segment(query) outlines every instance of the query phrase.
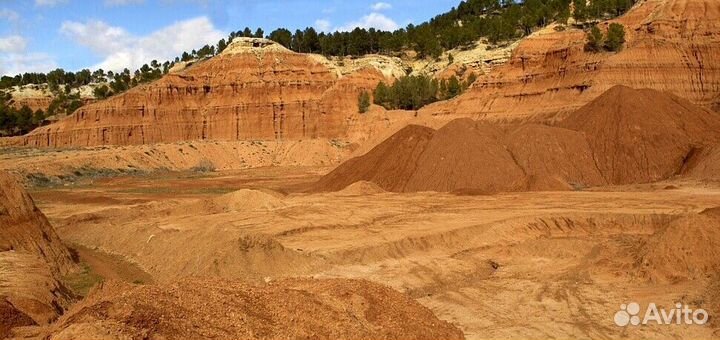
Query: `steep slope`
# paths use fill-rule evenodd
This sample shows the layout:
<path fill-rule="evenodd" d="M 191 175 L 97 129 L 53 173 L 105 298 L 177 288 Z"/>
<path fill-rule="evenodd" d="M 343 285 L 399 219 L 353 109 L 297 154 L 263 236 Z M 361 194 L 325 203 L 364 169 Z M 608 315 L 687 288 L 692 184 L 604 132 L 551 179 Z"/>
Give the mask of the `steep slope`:
<path fill-rule="evenodd" d="M 411 125 L 400 131 L 364 155 L 348 160 L 329 173 L 312 186 L 311 191 L 338 191 L 358 181 L 371 181 L 387 191 L 402 192 L 436 191 L 483 194 L 508 191 L 543 190 L 568 190 L 580 187 L 600 185 L 606 183 L 593 163 L 590 148 L 581 133 L 561 128 L 541 125 L 505 126 L 467 119 L 460 119 L 452 121 L 436 131 L 430 128 Z"/>
<path fill-rule="evenodd" d="M 52 327 L 52 338 L 130 338 L 195 339 L 207 338 L 224 339 L 464 339 L 462 332 L 450 324 L 436 318 L 431 311 L 408 297 L 391 289 L 368 281 L 335 279 L 328 280 L 297 279 L 280 281 L 261 286 L 253 286 L 237 282 L 213 279 L 203 280 L 194 279 L 163 286 L 133 286 L 117 283 L 105 283 Z"/>
<path fill-rule="evenodd" d="M 434 136 L 418 159 L 418 166 L 408 179 L 403 191 L 415 192 L 420 191 L 441 191 L 470 190 L 484 192 L 511 191 L 524 186 L 525 177 L 523 171 L 515 162 L 512 156 L 505 147 L 503 131 L 497 126 L 465 119 L 460 119 L 449 123 L 437 131 Z"/>
<path fill-rule="evenodd" d="M 704 180 L 716 181 L 720 180 L 720 145 L 715 145 L 704 147 L 696 150 L 692 153 L 686 162 L 682 170 L 682 175 L 695 179 Z"/>
<path fill-rule="evenodd" d="M 610 183 L 621 184 L 658 181 L 678 173 L 694 148 L 720 140 L 720 115 L 692 104 L 688 101 L 669 94 L 647 89 L 637 90 L 622 86 L 616 86 L 571 115 L 560 125 L 584 133 L 594 154 L 596 163 L 601 173 Z"/>
<path fill-rule="evenodd" d="M 358 181 L 367 181 L 375 183 L 384 189 L 390 191 L 404 191 L 406 183 L 419 165 L 417 161 L 425 150 L 429 141 L 435 136 L 435 129 L 414 125 L 409 125 L 399 131 L 364 155 L 359 157 L 353 158 L 345 162 L 333 171 L 325 176 L 314 186 L 314 190 L 325 191 L 339 191 Z"/>
<path fill-rule="evenodd" d="M 11 175 L 0 171 L 0 338 L 7 336 L 13 327 L 49 323 L 63 313 L 73 299 L 72 295 L 58 280 L 59 276 L 75 271 L 76 267 L 70 255 L 43 214 L 38 211 L 30 197 Z"/>
<path fill-rule="evenodd" d="M 57 123 L 33 131 L 25 139 L 25 145 L 42 147 L 83 146 L 114 144 L 121 145 L 208 139 L 223 140 L 271 140 L 300 139 L 341 136 L 345 133 L 347 117 L 357 113 L 357 96 L 361 89 L 370 89 L 385 77 L 377 70 L 363 71 L 358 84 L 346 80 L 341 91 L 336 91 L 330 96 L 323 97 L 324 93 L 338 83 L 337 75 L 309 56 L 291 52 L 268 40 L 237 38 L 222 54 L 176 73 L 172 73 L 153 83 L 141 86 L 107 100 L 83 107 L 69 117 Z M 336 103 L 345 101 L 354 104 L 338 107 Z"/>
<path fill-rule="evenodd" d="M 480 193 L 491 193 L 501 191 L 550 190 L 569 190 L 608 184 L 647 183 L 669 178 L 680 173 L 690 165 L 707 172 L 717 168 L 693 158 L 697 148 L 720 141 L 720 115 L 670 94 L 652 90 L 637 90 L 617 85 L 555 126 L 532 124 L 502 124 L 471 120 L 466 118 L 454 120 L 437 131 L 428 128 L 410 127 L 402 130 L 364 155 L 347 161 L 319 180 L 313 190 L 320 191 L 337 191 L 357 181 L 370 181 L 389 191 L 409 192 L 426 191 Z"/>
<path fill-rule="evenodd" d="M 647 0 L 640 3 L 623 16 L 610 22 L 618 22 L 625 26 L 627 42 L 623 51 L 616 53 L 590 53 L 584 51 L 585 34 L 582 30 L 573 28 L 557 31 L 551 26 L 523 40 L 514 51 L 510 61 L 478 80 L 473 88 L 456 100 L 436 104 L 422 110 L 420 114 L 451 114 L 496 120 L 546 121 L 559 119 L 602 94 L 614 85 L 624 85 L 635 88 L 648 88 L 671 92 L 694 103 L 708 107 L 717 106 L 720 90 L 720 2 L 713 0 Z M 606 28 L 609 22 L 604 22 L 599 27 Z"/>

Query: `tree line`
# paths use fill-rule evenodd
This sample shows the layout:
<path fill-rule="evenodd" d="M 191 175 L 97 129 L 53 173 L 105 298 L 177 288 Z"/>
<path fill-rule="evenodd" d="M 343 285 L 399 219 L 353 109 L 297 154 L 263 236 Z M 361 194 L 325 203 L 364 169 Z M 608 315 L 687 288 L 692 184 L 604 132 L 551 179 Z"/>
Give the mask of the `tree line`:
<path fill-rule="evenodd" d="M 384 82 L 380 82 L 372 93 L 373 103 L 384 107 L 389 110 L 401 109 L 402 110 L 418 110 L 424 106 L 438 101 L 451 99 L 461 94 L 475 82 L 476 78 L 475 74 L 471 73 L 464 82 L 454 76 L 439 80 L 426 75 L 409 75 L 396 80 L 393 84 L 389 85 Z M 368 111 L 370 104 L 370 94 L 367 92 L 361 92 L 358 100 L 359 112 L 364 113 Z"/>
<path fill-rule="evenodd" d="M 0 103 L 0 136 L 11 136 L 24 134 L 41 125 L 45 118 L 45 114 L 41 109 L 34 112 L 27 106 L 17 109 L 9 105 L 10 98 L 10 94 L 1 94 Z"/>
<path fill-rule="evenodd" d="M 174 64 L 212 57 L 223 52 L 235 37 L 264 37 L 273 40 L 291 50 L 302 53 L 317 53 L 329 56 L 359 56 L 367 54 L 380 54 L 395 55 L 413 49 L 420 58 L 438 58 L 444 51 L 469 46 L 482 37 L 495 44 L 519 38 L 554 21 L 566 24 L 571 15 L 582 24 L 621 15 L 633 6 L 637 0 L 527 0 L 523 1 L 507 0 L 468 0 L 460 2 L 458 6 L 419 25 L 410 25 L 391 32 L 382 30 L 358 28 L 348 32 L 321 33 L 311 27 L 293 32 L 285 28 L 279 28 L 267 34 L 260 28 L 253 30 L 248 27 L 241 31 L 232 32 L 214 45 L 206 45 L 197 50 L 186 52 L 172 60 L 161 63 L 155 60 L 132 72 L 126 68 L 120 72 L 84 69 L 77 72 L 69 72 L 59 68 L 47 73 L 26 73 L 14 76 L 0 76 L 0 90 L 16 86 L 47 83 L 55 98 L 52 105 L 44 115 L 69 114 L 82 105 L 82 100 L 71 90 L 93 83 L 103 83 L 94 89 L 95 98 L 102 99 L 124 92 L 138 85 L 156 80 L 168 73 Z M 458 88 L 454 81 L 443 85 L 443 81 L 434 84 L 431 79 L 405 77 L 391 86 L 385 85 L 390 94 L 384 97 L 381 93 L 379 104 L 390 108 L 416 109 L 433 101 L 452 96 Z M 622 47 L 624 36 L 615 28 L 605 37 L 596 35 L 597 31 L 592 29 L 587 43 L 590 49 L 616 50 Z M 27 110 L 24 110 L 16 130 L 22 130 L 27 127 Z M 3 102 L 6 111 L 5 118 L 18 116 L 17 112 L 10 113 Z M 407 87 L 419 90 L 421 94 L 406 92 Z"/>
<path fill-rule="evenodd" d="M 99 91 L 100 97 L 122 92 L 139 84 L 157 79 L 168 72 L 174 64 L 214 56 L 224 51 L 235 37 L 266 37 L 296 52 L 305 53 L 317 53 L 329 56 L 356 56 L 375 53 L 390 54 L 413 50 L 421 57 L 438 57 L 444 51 L 469 45 L 482 38 L 487 38 L 492 44 L 514 39 L 530 34 L 535 28 L 542 27 L 554 21 L 566 24 L 571 15 L 571 3 L 574 10 L 573 17 L 580 22 L 611 18 L 622 14 L 632 7 L 637 0 L 574 0 L 526 0 L 521 2 L 513 0 L 465 0 L 447 12 L 419 25 L 410 25 L 392 32 L 373 29 L 357 28 L 349 32 L 321 33 L 311 27 L 293 32 L 285 28 L 279 28 L 266 35 L 260 27 L 253 31 L 249 26 L 241 31 L 231 32 L 227 39 L 223 38 L 214 45 L 206 45 L 199 49 L 183 53 L 172 61 L 166 61 L 160 64 L 156 59 L 133 72 L 127 69 L 119 73 L 107 72 L 101 69 L 93 71 L 86 69 L 74 73 L 59 69 L 46 73 L 26 73 L 12 77 L 4 75 L 0 80 L 0 89 L 22 85 L 48 83 L 51 87 L 66 86 L 74 88 L 91 83 L 106 82 L 111 83 L 107 91 Z"/>

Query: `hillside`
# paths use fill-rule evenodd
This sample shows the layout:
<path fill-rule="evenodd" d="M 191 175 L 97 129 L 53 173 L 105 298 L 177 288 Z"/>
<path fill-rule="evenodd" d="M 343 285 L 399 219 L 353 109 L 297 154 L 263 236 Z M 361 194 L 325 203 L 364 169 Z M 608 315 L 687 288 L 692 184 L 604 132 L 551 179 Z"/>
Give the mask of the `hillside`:
<path fill-rule="evenodd" d="M 275 140 L 332 137 L 341 136 L 347 128 L 346 118 L 357 113 L 356 101 L 359 91 L 369 89 L 384 78 L 381 72 L 374 70 L 360 70 L 357 76 L 340 78 L 323 65 L 314 61 L 310 56 L 292 52 L 269 40 L 237 38 L 221 55 L 176 73 L 172 73 L 155 82 L 134 88 L 127 92 L 104 101 L 82 107 L 71 116 L 55 124 L 37 129 L 26 137 L 25 145 L 38 147 L 83 146 L 114 144 L 141 144 L 209 139 L 220 140 Z M 338 103 L 353 103 L 346 109 L 338 108 Z M 332 95 L 324 96 L 329 90 Z"/>
<path fill-rule="evenodd" d="M 557 126 L 533 124 L 502 124 L 464 119 L 454 120 L 437 130 L 415 126 L 408 126 L 377 146 L 366 154 L 349 160 L 319 180 L 312 189 L 318 191 L 338 191 L 357 181 L 372 181 L 387 191 L 404 192 L 432 191 L 491 194 L 498 192 L 536 190 L 567 190 L 607 184 L 627 184 L 656 182 L 679 174 L 697 147 L 716 144 L 720 137 L 720 115 L 670 94 L 648 89 L 636 90 L 622 86 L 616 86 L 575 112 Z"/>
<path fill-rule="evenodd" d="M 53 321 L 64 312 L 75 299 L 74 295 L 59 281 L 62 276 L 79 270 L 69 252 L 45 217 L 35 206 L 34 202 L 12 175 L 0 171 L 0 338 L 5 338 L 12 327 L 34 325 L 43 325 Z"/>
<path fill-rule="evenodd" d="M 647 88 L 669 92 L 708 108 L 717 108 L 719 103 L 720 69 L 720 3 L 713 0 L 648 0 L 640 3 L 623 16 L 600 24 L 605 29 L 609 23 L 618 22 L 625 26 L 627 41 L 623 50 L 617 53 L 607 52 L 593 53 L 584 51 L 585 31 L 575 28 L 557 31 L 550 27 L 523 39 L 508 62 L 478 80 L 470 91 L 453 101 L 441 103 L 422 109 L 420 115 L 450 115 L 488 119 L 496 121 L 549 121 L 558 120 L 597 97 L 615 85 L 623 85 L 634 88 Z"/>

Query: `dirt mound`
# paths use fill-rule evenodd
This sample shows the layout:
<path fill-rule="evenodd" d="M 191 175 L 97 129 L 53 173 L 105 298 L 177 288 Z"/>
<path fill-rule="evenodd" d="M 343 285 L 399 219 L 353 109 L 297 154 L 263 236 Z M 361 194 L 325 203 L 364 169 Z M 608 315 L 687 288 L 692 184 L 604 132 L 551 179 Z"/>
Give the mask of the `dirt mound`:
<path fill-rule="evenodd" d="M 321 179 L 312 189 L 318 191 L 339 191 L 358 181 L 371 181 L 387 191 L 400 192 L 405 191 L 405 185 L 408 179 L 415 171 L 418 166 L 417 161 L 426 148 L 428 143 L 435 136 L 435 130 L 426 127 L 415 125 L 409 125 L 399 131 L 364 155 L 350 159 Z"/>
<path fill-rule="evenodd" d="M 386 191 L 376 184 L 371 182 L 365 181 L 360 181 L 352 184 L 336 193 L 343 195 L 358 195 L 358 196 L 379 194 L 381 193 L 385 193 Z"/>
<path fill-rule="evenodd" d="M 261 210 L 273 210 L 281 208 L 285 206 L 281 194 L 267 190 L 263 191 L 247 189 L 232 192 L 211 200 L 207 202 L 216 208 L 210 210 L 220 210 L 223 212 L 237 212 Z"/>
<path fill-rule="evenodd" d="M 720 274 L 720 218 L 716 208 L 699 214 L 682 217 L 668 224 L 667 227 L 653 235 L 641 248 L 638 262 L 641 269 L 641 276 L 653 281 L 670 282 L 685 280 L 705 279 Z"/>
<path fill-rule="evenodd" d="M 56 339 L 93 338 L 238 339 L 463 339 L 462 331 L 436 318 L 431 311 L 397 291 L 363 280 L 322 280 L 300 279 L 285 280 L 260 286 L 253 286 L 233 281 L 195 279 L 162 286 L 134 286 L 112 282 L 103 284 L 55 325 L 49 335 Z"/>
<path fill-rule="evenodd" d="M 339 190 L 357 181 L 371 181 L 385 190 L 396 192 L 418 192 L 422 191 L 453 192 L 468 194 L 484 194 L 508 191 L 541 190 L 567 190 L 604 184 L 604 180 L 594 165 L 590 148 L 581 133 L 561 128 L 541 125 L 507 126 L 457 118 L 436 131 L 426 127 L 410 126 L 400 131 L 364 155 L 347 161 L 319 180 L 311 190 L 318 191 L 332 191 Z"/>
<path fill-rule="evenodd" d="M 525 186 L 525 179 L 523 171 L 515 162 L 512 156 L 505 148 L 504 133 L 499 126 L 467 119 L 459 119 L 449 123 L 437 131 L 418 160 L 420 165 L 408 180 L 405 190 L 413 192 L 420 191 L 437 191 L 442 192 L 472 190 L 484 192 L 512 191 Z"/>
<path fill-rule="evenodd" d="M 716 181 L 720 180 L 720 145 L 708 146 L 693 150 L 685 163 L 681 173 L 685 176 L 695 179 L 704 180 Z"/>
<path fill-rule="evenodd" d="M 556 126 L 535 124 L 509 125 L 474 121 L 466 118 L 453 120 L 438 130 L 413 126 L 405 128 L 364 155 L 347 161 L 319 181 L 315 187 L 318 192 L 339 190 L 359 180 L 371 181 L 386 190 L 398 192 L 434 191 L 483 194 L 508 191 L 541 190 L 571 190 L 608 184 L 648 183 L 669 178 L 682 172 L 692 163 L 708 177 L 714 176 L 716 152 L 707 151 L 705 164 L 693 158 L 699 147 L 720 141 L 720 115 L 670 94 L 647 89 L 637 90 L 617 85 L 595 100 L 583 107 Z"/>
<path fill-rule="evenodd" d="M 59 276 L 73 272 L 77 268 L 69 252 L 61 242 L 54 230 L 45 217 L 35 206 L 29 195 L 18 183 L 12 175 L 0 171 L 0 313 L 4 314 L 0 321 L 0 337 L 5 337 L 12 327 L 31 324 L 45 324 L 58 317 L 73 299 L 73 295 L 58 281 Z"/>
<path fill-rule="evenodd" d="M 607 183 L 595 165 L 591 149 L 582 133 L 566 129 L 537 124 L 526 124 L 508 133 L 508 148 L 519 165 L 525 172 L 528 178 L 528 189 L 533 190 L 575 190 L 587 187 L 603 185 Z"/>
<path fill-rule="evenodd" d="M 598 98 L 580 109 L 567 118 L 561 125 L 570 129 L 584 133 L 595 156 L 595 161 L 601 173 L 610 183 L 621 184 L 651 182 L 668 178 L 678 173 L 697 145 L 717 141 L 720 137 L 720 115 L 702 108 L 671 94 L 648 89 L 637 90 L 622 86 L 615 86 Z"/>

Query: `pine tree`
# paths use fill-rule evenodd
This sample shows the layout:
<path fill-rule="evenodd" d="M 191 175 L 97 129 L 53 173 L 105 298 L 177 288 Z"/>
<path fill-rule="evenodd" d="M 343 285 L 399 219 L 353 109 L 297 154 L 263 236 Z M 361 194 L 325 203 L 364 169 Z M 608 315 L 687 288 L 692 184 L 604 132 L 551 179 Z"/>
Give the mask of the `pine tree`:
<path fill-rule="evenodd" d="M 591 30 L 587 35 L 586 50 L 593 52 L 598 52 L 602 50 L 603 44 L 604 39 L 603 34 L 597 26 L 593 26 Z"/>
<path fill-rule="evenodd" d="M 605 47 L 610 51 L 617 51 L 621 50 L 625 42 L 625 33 L 624 26 L 620 24 L 616 23 L 611 23 L 609 27 L 605 44 Z"/>
<path fill-rule="evenodd" d="M 368 112 L 371 102 L 370 94 L 366 91 L 362 91 L 359 96 L 358 103 L 359 109 L 359 113 L 363 114 L 364 113 Z"/>

